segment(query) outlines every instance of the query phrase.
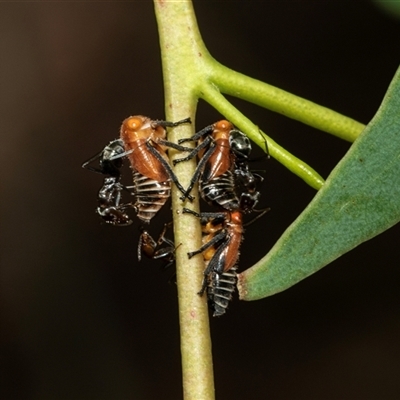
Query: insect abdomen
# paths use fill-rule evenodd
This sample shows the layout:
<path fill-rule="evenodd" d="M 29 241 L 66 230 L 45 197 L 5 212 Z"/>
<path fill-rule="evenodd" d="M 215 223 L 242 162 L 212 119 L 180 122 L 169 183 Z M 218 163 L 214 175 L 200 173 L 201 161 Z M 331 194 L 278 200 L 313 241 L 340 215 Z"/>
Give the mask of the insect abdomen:
<path fill-rule="evenodd" d="M 135 207 L 137 211 L 137 217 L 146 223 L 150 223 L 150 221 L 166 202 L 170 196 L 171 192 L 171 185 L 170 181 L 159 182 L 145 176 L 144 176 L 138 172 L 133 172 L 133 179 L 135 190 L 136 200 Z"/>
<path fill-rule="evenodd" d="M 208 300 L 210 308 L 214 311 L 212 316 L 221 316 L 225 313 L 234 292 L 237 280 L 237 276 L 236 272 L 237 266 L 233 266 L 230 270 L 225 272 L 221 274 L 214 272 L 211 273 L 211 278 L 208 286 L 207 291 Z"/>
<path fill-rule="evenodd" d="M 233 173 L 229 170 L 223 174 L 210 180 L 206 181 L 200 181 L 201 195 L 204 200 L 211 205 L 214 205 L 229 210 L 239 209 L 239 201 L 235 191 L 235 183 Z"/>

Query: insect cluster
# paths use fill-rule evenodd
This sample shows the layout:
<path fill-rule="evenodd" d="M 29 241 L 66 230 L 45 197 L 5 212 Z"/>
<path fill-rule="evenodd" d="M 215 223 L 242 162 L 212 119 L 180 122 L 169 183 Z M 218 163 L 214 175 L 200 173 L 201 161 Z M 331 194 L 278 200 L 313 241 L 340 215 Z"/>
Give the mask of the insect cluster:
<path fill-rule="evenodd" d="M 208 302 L 214 316 L 220 316 L 225 313 L 235 288 L 237 263 L 244 230 L 243 215 L 253 212 L 258 212 L 256 219 L 269 210 L 267 208 L 259 210 L 255 208 L 260 199 L 259 185 L 264 178 L 249 169 L 249 158 L 251 151 L 251 144 L 247 136 L 235 128 L 230 122 L 223 120 L 202 129 L 190 138 L 181 140 L 176 144 L 166 140 L 166 128 L 192 122 L 189 118 L 176 122 L 160 121 L 141 116 L 132 116 L 123 121 L 120 132 L 120 138 L 110 142 L 104 149 L 82 165 L 86 169 L 104 175 L 104 183 L 98 193 L 98 204 L 96 212 L 106 223 L 116 226 L 127 226 L 133 223 L 128 210 L 133 210 L 141 222 L 148 224 L 169 198 L 171 193 L 171 182 L 173 182 L 182 194 L 181 199 L 193 199 L 190 192 L 198 181 L 201 198 L 218 210 L 214 212 L 204 212 L 199 214 L 187 208 L 182 211 L 200 219 L 203 232 L 203 245 L 198 249 L 187 254 L 189 258 L 202 253 L 206 265 L 202 286 L 197 294 L 207 293 Z M 164 260 L 167 267 L 173 263 L 175 248 L 173 242 L 165 237 L 166 231 L 171 224 L 166 224 L 157 241 L 143 228 L 138 245 L 138 257 L 140 261 L 142 253 L 151 258 Z M 185 157 L 175 160 L 173 165 L 198 157 L 198 165 L 187 189 L 182 187 L 172 169 L 167 154 L 169 147 L 189 154 Z M 126 157 L 129 161 L 133 176 L 133 185 L 126 186 L 121 183 L 121 170 Z M 181 145 L 189 141 L 196 142 L 196 147 L 191 148 Z M 98 160 L 99 166 L 94 167 L 90 164 Z M 123 197 L 128 197 L 130 201 L 122 201 Z"/>

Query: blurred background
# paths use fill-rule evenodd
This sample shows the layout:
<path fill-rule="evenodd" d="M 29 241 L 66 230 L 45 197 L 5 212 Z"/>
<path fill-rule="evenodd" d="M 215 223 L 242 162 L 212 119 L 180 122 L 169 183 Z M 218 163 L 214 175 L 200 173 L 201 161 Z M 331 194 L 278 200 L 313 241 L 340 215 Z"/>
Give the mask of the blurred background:
<path fill-rule="evenodd" d="M 95 214 L 96 196 L 104 178 L 82 169 L 81 164 L 117 136 L 121 120 L 132 114 L 144 114 L 156 119 L 164 119 L 163 92 L 157 28 L 151 1 L 124 2 L 17 2 L 0 4 L 1 88 L 1 159 L 0 399 L 182 399 L 176 287 L 167 283 L 173 271 L 160 272 L 162 262 L 146 260 L 138 265 L 136 251 L 139 232 L 138 224 L 125 228 L 106 227 Z M 399 226 L 395 227 L 346 255 L 294 287 L 278 295 L 255 302 L 240 302 L 236 297 L 225 316 L 211 321 L 217 399 L 396 399 L 400 397 Z M 366 123 L 373 117 L 400 62 L 400 21 L 368 0 L 347 2 L 329 1 L 198 1 L 193 1 L 203 38 L 212 55 L 225 65 Z M 257 166 L 266 171 L 262 203 L 272 211 L 247 229 L 242 248 L 239 271 L 248 268 L 262 257 L 314 196 L 316 192 L 272 159 Z M 235 105 L 278 142 L 326 177 L 351 144 L 256 106 L 232 98 Z M 200 129 L 222 117 L 201 101 L 195 126 Z M 169 216 L 168 205 L 151 226 L 153 234 Z"/>

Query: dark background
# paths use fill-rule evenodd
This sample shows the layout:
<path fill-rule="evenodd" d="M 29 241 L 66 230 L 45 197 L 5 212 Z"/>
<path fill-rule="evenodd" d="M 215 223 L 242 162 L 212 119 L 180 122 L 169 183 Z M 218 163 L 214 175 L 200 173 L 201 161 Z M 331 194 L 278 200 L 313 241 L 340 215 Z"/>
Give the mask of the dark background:
<path fill-rule="evenodd" d="M 178 399 L 182 397 L 176 289 L 167 283 L 171 272 L 160 272 L 160 263 L 147 261 L 139 265 L 136 260 L 138 225 L 120 229 L 103 225 L 95 213 L 96 195 L 103 178 L 80 168 L 82 163 L 116 137 L 122 119 L 136 113 L 164 119 L 162 78 L 156 24 L 151 1 L 126 2 L 44 3 L 2 3 L 0 7 L 1 159 L 0 395 L 1 399 Z M 251 303 L 233 301 L 225 317 L 211 321 L 217 399 L 396 399 L 400 397 L 399 227 L 394 227 L 284 293 Z M 366 123 L 372 118 L 399 63 L 400 23 L 368 1 L 197 1 L 195 7 L 202 36 L 212 55 L 226 65 Z M 314 191 L 272 159 L 261 163 L 266 172 L 262 203 L 273 210 L 246 231 L 239 269 L 246 269 L 263 256 L 312 198 Z M 276 114 L 241 101 L 232 101 L 275 140 L 326 176 L 349 147 L 348 143 Z M 222 117 L 201 101 L 196 126 L 200 128 Z M 169 213 L 166 206 L 163 214 L 154 220 L 153 233 Z"/>

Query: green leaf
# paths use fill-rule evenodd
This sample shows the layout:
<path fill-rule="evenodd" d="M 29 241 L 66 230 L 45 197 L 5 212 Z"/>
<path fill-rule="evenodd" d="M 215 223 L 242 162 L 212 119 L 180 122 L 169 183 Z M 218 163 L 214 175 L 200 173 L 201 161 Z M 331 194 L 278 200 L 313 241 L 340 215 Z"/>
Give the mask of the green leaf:
<path fill-rule="evenodd" d="M 386 0 L 374 0 L 375 3 L 384 10 L 393 16 L 399 18 L 400 16 L 400 1 L 398 0 L 394 0 L 390 1 Z"/>
<path fill-rule="evenodd" d="M 400 68 L 399 68 L 376 115 L 332 172 L 323 187 L 304 211 L 284 233 L 268 254 L 251 268 L 240 274 L 238 286 L 241 300 L 254 300 L 269 296 L 284 290 L 312 274 L 347 252 L 391 227 L 400 220 Z"/>

